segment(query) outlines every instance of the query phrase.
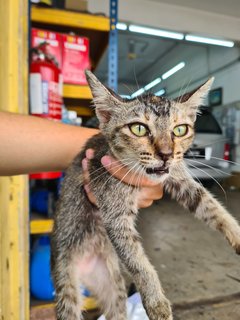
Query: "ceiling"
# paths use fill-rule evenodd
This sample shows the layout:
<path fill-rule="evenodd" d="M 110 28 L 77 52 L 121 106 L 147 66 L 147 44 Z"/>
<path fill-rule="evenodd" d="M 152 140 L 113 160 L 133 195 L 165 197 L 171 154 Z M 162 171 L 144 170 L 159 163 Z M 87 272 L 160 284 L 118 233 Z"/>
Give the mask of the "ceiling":
<path fill-rule="evenodd" d="M 168 4 L 180 6 L 187 7 L 194 9 L 215 13 L 227 15 L 239 18 L 240 16 L 240 1 L 238 0 L 227 0 L 229 1 L 223 0 L 148 0 L 146 1 L 157 2 L 161 3 L 160 2 Z"/>
<path fill-rule="evenodd" d="M 174 46 L 175 48 L 176 43 L 170 40 L 166 40 L 156 37 L 152 37 L 141 35 L 137 35 L 133 33 L 127 32 L 119 32 L 119 65 L 118 76 L 119 82 L 130 83 L 135 83 L 136 81 L 135 76 L 141 82 L 145 82 L 144 75 L 145 70 L 156 63 L 160 59 L 168 53 Z M 108 52 L 105 52 L 104 56 L 97 70 L 97 74 L 104 82 L 107 78 L 108 62 L 107 60 Z"/>
<path fill-rule="evenodd" d="M 119 31 L 119 57 L 118 78 L 119 88 L 118 92 L 121 94 L 129 94 L 135 91 L 140 87 L 144 86 L 167 71 L 178 63 L 184 61 L 188 62 L 201 54 L 205 56 L 205 61 L 195 61 L 191 66 L 188 76 L 189 81 L 196 80 L 193 78 L 207 77 L 210 73 L 208 63 L 208 56 L 209 46 L 204 44 L 199 44 L 183 41 L 174 40 L 152 36 L 138 34 L 127 31 Z M 181 5 L 202 10 L 235 15 L 240 12 L 240 0 L 228 0 L 227 5 L 225 0 L 149 0 L 145 1 L 162 2 L 176 5 Z M 100 80 L 107 84 L 108 72 L 108 52 L 106 51 L 101 60 L 97 68 L 96 73 Z M 169 82 L 176 81 L 179 75 L 173 77 L 170 81 L 162 81 L 158 87 L 160 88 L 167 86 Z M 224 53 L 218 55 L 220 65 L 223 59 L 225 49 L 218 47 L 217 50 Z"/>

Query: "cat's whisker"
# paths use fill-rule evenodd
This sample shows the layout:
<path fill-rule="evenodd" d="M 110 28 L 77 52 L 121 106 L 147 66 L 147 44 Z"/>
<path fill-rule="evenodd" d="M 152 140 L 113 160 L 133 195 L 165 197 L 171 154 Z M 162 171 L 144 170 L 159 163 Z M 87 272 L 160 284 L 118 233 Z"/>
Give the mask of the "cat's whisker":
<path fill-rule="evenodd" d="M 228 140 L 226 138 L 222 138 L 220 139 L 214 140 L 214 141 L 210 143 L 200 144 L 197 145 L 198 148 L 201 147 L 199 148 L 203 147 L 210 146 L 214 145 L 219 142 L 223 142 L 224 140 L 224 142 Z M 188 149 L 190 150 L 194 147 L 193 146 Z"/>
<path fill-rule="evenodd" d="M 215 168 L 214 167 L 201 162 L 196 160 L 191 159 L 187 159 L 186 159 L 188 163 L 188 161 L 192 161 L 194 162 L 202 165 L 212 169 L 217 172 L 219 172 L 229 176 L 231 176 L 231 174 L 223 171 L 219 169 Z"/>
<path fill-rule="evenodd" d="M 137 189 L 140 189 L 141 180 L 143 176 L 143 174 L 141 174 L 141 170 L 143 169 L 141 165 L 139 164 L 138 163 L 137 174 L 138 172 L 138 177 L 136 181 L 136 185 Z"/>
<path fill-rule="evenodd" d="M 177 101 L 177 103 L 181 102 L 182 98 L 185 94 L 186 93 L 193 78 L 194 77 L 191 77 L 188 82 L 186 81 L 185 81 L 180 90 L 179 94 Z M 186 83 L 185 89 L 183 89 L 185 84 L 186 82 L 187 84 Z M 180 94 L 180 92 L 181 92 L 183 93 Z"/>
<path fill-rule="evenodd" d="M 187 83 L 187 79 L 185 79 L 185 80 L 182 84 L 179 91 L 177 101 L 178 104 L 180 102 L 183 95 L 182 92 L 183 92 L 187 89 L 183 89 L 186 83 Z M 188 87 L 188 84 L 187 85 Z"/>
<path fill-rule="evenodd" d="M 119 185 L 130 172 L 134 170 L 134 169 L 138 164 L 139 163 L 135 163 L 133 167 L 128 170 L 127 172 L 118 183 L 117 185 Z"/>
<path fill-rule="evenodd" d="M 123 86 L 126 87 L 130 94 L 133 94 L 134 92 L 134 90 L 129 87 L 129 86 L 124 83 Z"/>
<path fill-rule="evenodd" d="M 134 76 L 138 90 L 140 89 L 139 84 L 137 80 L 136 71 L 136 65 L 134 62 L 134 71 L 133 69 L 134 73 Z"/>
<path fill-rule="evenodd" d="M 182 95 L 181 98 L 182 100 L 182 98 L 186 93 L 187 92 L 190 85 L 193 79 L 193 77 L 192 75 L 189 79 L 189 80 L 185 88 L 185 90 L 184 90 Z"/>
<path fill-rule="evenodd" d="M 104 172 L 97 176 L 93 179 L 91 179 L 91 183 L 95 181 L 100 178 L 100 177 L 105 175 L 105 174 L 108 172 L 104 170 Z M 114 174 L 120 170 L 122 168 L 123 164 L 122 163 L 118 163 L 120 164 L 113 166 L 113 169 L 119 168 L 118 170 L 114 172 Z M 99 168 L 102 170 L 104 167 Z M 112 175 L 109 176 L 112 177 Z M 117 160 L 116 162 L 118 162 Z M 109 181 L 108 179 L 107 181 Z"/>
<path fill-rule="evenodd" d="M 190 171 L 188 167 L 186 167 L 187 172 L 195 178 L 201 186 L 203 186 L 202 182 L 200 180 L 194 173 Z"/>
<path fill-rule="evenodd" d="M 223 192 L 225 196 L 225 200 L 227 201 L 227 196 L 225 191 L 221 185 L 217 180 L 204 170 L 203 170 L 192 164 L 191 164 L 194 168 L 202 172 L 208 176 L 216 182 L 219 187 L 220 187 Z"/>
<path fill-rule="evenodd" d="M 214 159 L 223 161 L 234 164 L 234 165 L 239 166 L 240 166 L 240 163 L 235 162 L 233 161 L 227 160 L 220 158 L 211 156 L 211 159 Z M 199 155 L 194 155 L 194 157 L 201 158 L 205 158 L 205 156 Z M 185 158 L 183 159 L 187 159 L 189 158 Z"/>
<path fill-rule="evenodd" d="M 140 188 L 140 186 L 142 179 L 145 175 L 145 168 L 143 167 L 140 168 L 140 172 L 141 176 L 140 174 L 139 184 L 138 188 Z"/>
<path fill-rule="evenodd" d="M 120 161 L 118 160 L 111 162 L 110 164 L 106 165 L 103 167 L 103 166 L 97 169 L 90 173 L 88 174 L 91 176 L 97 172 L 102 170 L 104 167 L 106 168 L 111 166 L 116 163 L 119 163 Z M 132 159 L 130 158 L 125 158 L 121 160 L 121 162 L 122 165 L 124 165 L 124 161 Z"/>
<path fill-rule="evenodd" d="M 114 175 L 122 169 L 122 165 L 120 165 L 120 168 L 119 168 L 109 176 L 109 177 L 102 186 L 101 188 L 101 192 L 102 191 L 104 187 L 108 182 L 109 181 L 113 178 L 114 178 Z M 124 175 L 124 177 L 119 181 L 121 182 L 124 178 L 126 175 Z M 130 165 L 133 161 L 132 159 L 132 161 L 127 164 Z"/>
<path fill-rule="evenodd" d="M 132 186 L 132 182 L 135 177 L 138 176 L 138 169 L 140 168 L 137 168 L 137 169 L 132 175 L 131 179 L 130 179 L 128 184 L 131 188 Z"/>

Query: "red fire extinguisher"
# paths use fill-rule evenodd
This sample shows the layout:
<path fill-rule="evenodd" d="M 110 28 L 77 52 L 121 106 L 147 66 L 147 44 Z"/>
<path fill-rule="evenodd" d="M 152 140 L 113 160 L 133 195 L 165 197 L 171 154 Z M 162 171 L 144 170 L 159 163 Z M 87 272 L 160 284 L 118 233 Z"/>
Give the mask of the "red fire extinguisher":
<path fill-rule="evenodd" d="M 48 118 L 54 120 L 61 120 L 62 116 L 62 78 L 61 71 L 58 67 L 57 63 L 54 57 L 47 52 L 47 48 L 48 44 L 46 42 L 41 44 L 37 47 L 32 49 L 31 53 L 30 76 L 30 111 L 32 115 Z"/>
<path fill-rule="evenodd" d="M 61 72 L 56 61 L 54 57 L 47 52 L 48 43 L 42 43 L 37 47 L 32 49 L 30 55 L 30 61 L 31 59 L 30 68 L 30 112 L 32 115 L 50 119 L 50 120 L 61 121 L 62 117 L 62 77 Z M 61 176 L 61 172 L 45 172 L 47 173 L 31 174 L 29 178 L 36 179 L 46 179 L 57 178 Z"/>

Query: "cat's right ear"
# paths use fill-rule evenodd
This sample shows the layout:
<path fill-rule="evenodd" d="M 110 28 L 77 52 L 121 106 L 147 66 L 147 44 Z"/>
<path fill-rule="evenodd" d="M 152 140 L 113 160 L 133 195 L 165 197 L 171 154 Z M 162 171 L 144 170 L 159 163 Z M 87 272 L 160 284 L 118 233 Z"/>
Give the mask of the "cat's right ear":
<path fill-rule="evenodd" d="M 106 123 L 110 120 L 112 113 L 117 111 L 119 103 L 121 102 L 121 98 L 116 95 L 116 94 L 105 87 L 97 78 L 91 71 L 87 70 L 85 72 L 87 80 L 91 90 L 93 96 L 93 100 L 96 108 L 96 114 L 98 118 L 101 123 Z"/>

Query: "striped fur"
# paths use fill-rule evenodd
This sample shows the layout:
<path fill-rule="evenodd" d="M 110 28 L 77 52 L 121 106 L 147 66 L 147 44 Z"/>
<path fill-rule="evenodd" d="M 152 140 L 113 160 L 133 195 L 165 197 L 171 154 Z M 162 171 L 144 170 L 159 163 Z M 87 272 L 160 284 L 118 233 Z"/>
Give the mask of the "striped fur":
<path fill-rule="evenodd" d="M 81 309 L 83 300 L 80 290 L 80 284 L 86 286 L 95 296 L 108 320 L 126 320 L 126 293 L 122 269 L 123 267 L 129 272 L 141 295 L 143 303 L 150 320 L 173 320 L 170 302 L 165 295 L 155 270 L 149 261 L 141 244 L 140 237 L 135 228 L 135 224 L 138 212 L 137 203 L 139 188 L 125 184 L 109 174 L 101 165 L 101 158 L 106 154 L 113 155 L 133 171 L 137 171 L 140 179 L 144 175 L 163 184 L 166 191 L 199 219 L 223 234 L 236 251 L 240 254 L 240 228 L 237 222 L 208 191 L 193 180 L 186 170 L 183 160 L 183 154 L 189 147 L 194 136 L 194 122 L 198 107 L 209 88 L 211 81 L 204 85 L 187 97 L 184 102 L 174 101 L 149 95 L 129 101 L 124 100 L 107 90 L 92 74 L 88 72 L 88 78 L 93 94 L 102 133 L 90 139 L 83 150 L 75 159 L 67 171 L 62 187 L 60 198 L 54 220 L 54 228 L 52 236 L 52 273 L 56 290 L 56 312 L 57 320 L 82 320 Z M 90 187 L 96 198 L 97 206 L 89 202 L 84 190 L 81 163 L 88 148 L 95 149 L 95 158 L 90 161 Z M 148 136 L 138 138 L 130 132 L 129 125 L 133 122 L 140 122 L 147 126 L 149 132 Z M 188 131 L 184 137 L 179 138 L 173 137 L 173 128 L 180 124 L 188 124 Z M 167 169 L 163 174 L 158 174 L 153 170 L 158 167 Z"/>

